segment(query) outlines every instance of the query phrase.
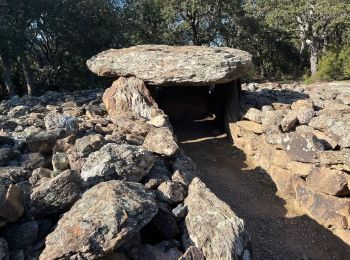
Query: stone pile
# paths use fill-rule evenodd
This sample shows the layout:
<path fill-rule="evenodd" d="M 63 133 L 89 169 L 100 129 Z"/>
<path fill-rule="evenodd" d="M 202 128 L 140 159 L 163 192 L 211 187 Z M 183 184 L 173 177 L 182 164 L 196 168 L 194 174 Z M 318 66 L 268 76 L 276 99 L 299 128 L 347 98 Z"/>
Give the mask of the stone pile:
<path fill-rule="evenodd" d="M 350 245 L 350 142 L 350 83 L 334 83 L 306 86 L 295 84 L 288 84 L 282 85 L 269 83 L 265 84 L 251 84 L 244 86 L 242 101 L 242 117 L 240 121 L 230 125 L 231 134 L 236 146 L 245 152 L 250 163 L 265 170 L 275 182 L 280 194 L 292 197 L 298 205 L 311 217 L 331 230 Z"/>
<path fill-rule="evenodd" d="M 102 95 L 101 90 L 77 91 L 73 93 L 49 92 L 40 97 L 16 97 L 0 103 L 0 259 L 183 259 L 250 259 L 251 251 L 250 239 L 245 230 L 244 222 L 223 202 L 214 195 L 196 176 L 197 168 L 178 146 L 168 118 L 157 106 L 143 81 L 134 77 L 121 77 Z"/>

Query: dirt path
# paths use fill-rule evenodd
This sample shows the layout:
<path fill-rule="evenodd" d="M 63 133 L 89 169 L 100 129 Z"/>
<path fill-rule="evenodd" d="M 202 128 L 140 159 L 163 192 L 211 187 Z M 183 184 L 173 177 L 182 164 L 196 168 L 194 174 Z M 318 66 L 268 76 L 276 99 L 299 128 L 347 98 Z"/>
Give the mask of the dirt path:
<path fill-rule="evenodd" d="M 225 135 L 213 135 L 213 122 L 208 120 L 199 122 L 174 122 L 174 128 L 183 149 L 197 164 L 200 170 L 200 177 L 215 194 L 231 206 L 236 213 L 245 220 L 252 239 L 254 254 L 254 259 L 350 259 L 350 251 L 349 247 L 325 228 L 321 226 L 294 207 L 292 202 L 282 199 L 276 195 L 276 188 L 271 179 L 263 170 L 250 168 L 244 163 L 245 157 L 238 149 L 233 146 Z"/>

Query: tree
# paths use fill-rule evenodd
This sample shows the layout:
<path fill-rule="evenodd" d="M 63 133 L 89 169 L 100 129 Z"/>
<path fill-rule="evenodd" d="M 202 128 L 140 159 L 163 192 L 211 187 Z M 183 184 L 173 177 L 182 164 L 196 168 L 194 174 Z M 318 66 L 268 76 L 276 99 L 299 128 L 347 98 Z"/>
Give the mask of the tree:
<path fill-rule="evenodd" d="M 317 71 L 317 65 L 320 55 L 332 44 L 334 44 L 334 33 L 340 28 L 349 26 L 350 0 L 336 0 L 332 1 L 326 0 L 263 0 L 263 5 L 270 10 L 267 20 L 270 25 L 276 28 L 280 28 L 288 32 L 295 33 L 299 40 L 300 52 L 301 56 L 307 48 L 309 53 L 309 57 L 311 74 L 314 75 Z"/>

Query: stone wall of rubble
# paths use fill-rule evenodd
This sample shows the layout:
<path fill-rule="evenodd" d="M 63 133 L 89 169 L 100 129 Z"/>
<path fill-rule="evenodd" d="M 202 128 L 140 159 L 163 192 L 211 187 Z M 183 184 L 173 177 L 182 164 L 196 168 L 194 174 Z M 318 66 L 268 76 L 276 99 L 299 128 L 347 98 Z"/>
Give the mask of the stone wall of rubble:
<path fill-rule="evenodd" d="M 244 222 L 223 202 L 216 197 L 196 176 L 197 167 L 178 146 L 167 117 L 157 106 L 142 80 L 133 77 L 119 79 L 103 95 L 101 90 L 93 90 L 70 93 L 49 92 L 40 97 L 16 97 L 0 103 L 0 259 L 199 259 L 249 259 L 251 254 L 250 238 L 246 232 Z"/>
<path fill-rule="evenodd" d="M 268 173 L 276 184 L 279 194 L 292 197 L 297 205 L 301 207 L 309 216 L 331 230 L 345 241 L 350 244 L 350 127 L 350 83 L 333 83 L 317 85 L 303 86 L 295 84 L 282 85 L 268 83 L 270 84 L 248 84 L 243 87 L 242 108 L 242 119 L 236 123 L 230 125 L 230 129 L 234 143 L 237 147 L 244 151 L 250 164 L 263 169 Z"/>

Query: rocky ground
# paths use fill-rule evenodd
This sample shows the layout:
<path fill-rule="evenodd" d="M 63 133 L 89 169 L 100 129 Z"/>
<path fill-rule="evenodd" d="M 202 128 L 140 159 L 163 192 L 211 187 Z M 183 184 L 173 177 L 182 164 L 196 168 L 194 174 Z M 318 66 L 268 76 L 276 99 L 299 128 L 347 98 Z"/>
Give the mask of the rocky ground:
<path fill-rule="evenodd" d="M 174 122 L 174 132 L 178 134 L 179 144 L 198 166 L 198 173 L 203 182 L 221 199 L 233 208 L 238 216 L 244 219 L 251 237 L 254 250 L 253 255 L 255 259 L 347 259 L 350 252 L 350 247 L 330 231 L 305 214 L 305 212 L 297 206 L 292 198 L 278 196 L 276 186 L 272 179 L 263 169 L 249 165 L 243 151 L 232 145 L 232 141 L 225 135 L 217 133 L 214 121 L 209 119 L 192 122 L 186 121 Z"/>
<path fill-rule="evenodd" d="M 350 245 L 350 231 L 349 227 L 350 213 L 350 191 L 349 187 L 350 145 L 350 82 L 335 82 L 309 85 L 268 83 L 264 84 L 248 84 L 243 87 L 242 106 L 242 118 L 239 122 L 231 124 L 230 128 L 235 146 L 243 151 L 252 165 L 260 167 L 269 174 L 276 185 L 279 193 L 283 197 L 287 196 L 310 217 L 329 229 Z"/>
<path fill-rule="evenodd" d="M 15 97 L 0 104 L 0 259 L 177 259 L 249 259 L 251 254 L 250 238 L 242 219 L 238 218 L 228 205 L 216 197 L 196 176 L 198 172 L 194 163 L 178 146 L 168 119 L 153 100 L 142 80 L 132 77 L 119 79 L 103 94 L 101 90 L 79 91 L 71 93 L 48 92 L 42 97 Z"/>

